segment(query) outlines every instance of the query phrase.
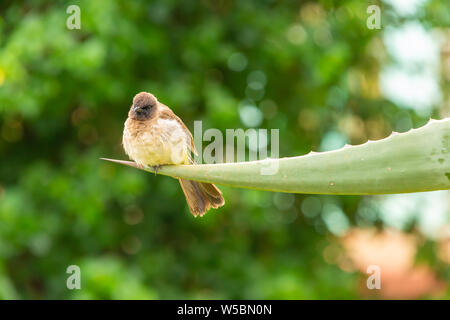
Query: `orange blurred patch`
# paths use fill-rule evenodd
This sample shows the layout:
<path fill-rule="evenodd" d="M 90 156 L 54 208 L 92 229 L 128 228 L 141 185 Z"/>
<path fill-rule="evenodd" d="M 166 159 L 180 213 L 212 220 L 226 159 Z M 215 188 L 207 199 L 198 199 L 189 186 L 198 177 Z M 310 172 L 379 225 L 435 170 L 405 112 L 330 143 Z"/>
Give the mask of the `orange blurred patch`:
<path fill-rule="evenodd" d="M 438 251 L 438 255 L 440 259 L 448 264 L 450 264 L 450 239 L 445 239 L 440 242 Z"/>
<path fill-rule="evenodd" d="M 372 294 L 376 294 L 385 299 L 417 299 L 429 295 L 437 295 L 447 288 L 445 283 L 438 279 L 435 273 L 429 266 L 425 265 L 415 266 L 414 262 L 417 250 L 418 239 L 416 236 L 407 234 L 399 231 L 388 229 L 380 232 L 373 229 L 354 229 L 341 239 L 341 243 L 345 250 L 345 254 L 351 261 L 354 267 L 359 271 L 365 274 L 369 265 L 375 265 L 379 267 L 381 272 L 381 290 L 369 290 L 366 286 L 366 277 L 361 287 L 362 294 L 367 296 Z M 348 270 L 348 265 L 343 270 Z"/>

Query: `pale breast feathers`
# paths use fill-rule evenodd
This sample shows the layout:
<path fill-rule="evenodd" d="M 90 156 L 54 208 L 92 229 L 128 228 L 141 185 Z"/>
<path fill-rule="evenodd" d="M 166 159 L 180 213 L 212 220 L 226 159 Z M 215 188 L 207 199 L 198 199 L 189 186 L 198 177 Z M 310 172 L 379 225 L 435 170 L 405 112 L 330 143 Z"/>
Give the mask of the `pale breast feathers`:
<path fill-rule="evenodd" d="M 126 120 L 124 132 L 123 141 L 124 148 L 129 157 L 140 164 L 150 166 L 168 164 L 186 164 L 190 162 L 190 154 L 191 136 L 176 119 L 169 119 L 159 118 L 154 121 L 148 122 L 139 122 Z"/>

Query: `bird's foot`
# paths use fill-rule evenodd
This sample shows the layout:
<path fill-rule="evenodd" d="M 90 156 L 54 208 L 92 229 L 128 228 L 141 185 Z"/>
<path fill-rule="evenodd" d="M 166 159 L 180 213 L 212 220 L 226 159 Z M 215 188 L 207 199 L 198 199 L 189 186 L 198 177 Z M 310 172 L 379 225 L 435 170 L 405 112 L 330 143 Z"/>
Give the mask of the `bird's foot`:
<path fill-rule="evenodd" d="M 155 175 L 156 175 L 158 171 L 161 167 L 161 165 L 156 165 L 158 166 L 153 166 L 154 171 Z"/>

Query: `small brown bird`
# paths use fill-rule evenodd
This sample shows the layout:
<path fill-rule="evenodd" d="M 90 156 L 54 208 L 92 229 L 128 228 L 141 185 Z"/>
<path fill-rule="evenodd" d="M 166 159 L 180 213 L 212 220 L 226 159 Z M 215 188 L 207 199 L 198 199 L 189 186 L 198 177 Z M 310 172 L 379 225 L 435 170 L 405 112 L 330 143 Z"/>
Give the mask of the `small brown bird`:
<path fill-rule="evenodd" d="M 140 166 L 153 166 L 156 172 L 160 165 L 179 164 L 194 164 L 191 152 L 196 154 L 192 134 L 179 117 L 175 115 L 171 109 L 158 101 L 154 95 L 142 91 L 135 96 L 124 126 L 123 139 L 123 146 L 126 154 Z M 225 201 L 220 190 L 214 184 L 178 179 L 185 195 L 191 213 L 195 216 L 202 216 L 211 208 L 217 208 L 223 206 Z"/>

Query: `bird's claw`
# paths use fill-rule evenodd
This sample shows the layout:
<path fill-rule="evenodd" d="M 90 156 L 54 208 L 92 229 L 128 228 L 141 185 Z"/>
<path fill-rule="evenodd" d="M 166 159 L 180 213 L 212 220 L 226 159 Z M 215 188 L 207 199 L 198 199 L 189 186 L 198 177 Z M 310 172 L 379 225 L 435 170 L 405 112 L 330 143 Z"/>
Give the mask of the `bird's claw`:
<path fill-rule="evenodd" d="M 150 167 L 147 165 L 142 164 L 140 163 L 136 163 L 137 167 L 142 170 L 148 170 Z M 158 166 L 152 166 L 153 169 L 155 174 L 156 175 L 158 171 L 161 167 L 161 165 L 156 165 Z"/>
<path fill-rule="evenodd" d="M 153 166 L 154 172 L 156 176 L 157 174 L 157 173 L 161 166 L 159 165 L 155 166 Z"/>

